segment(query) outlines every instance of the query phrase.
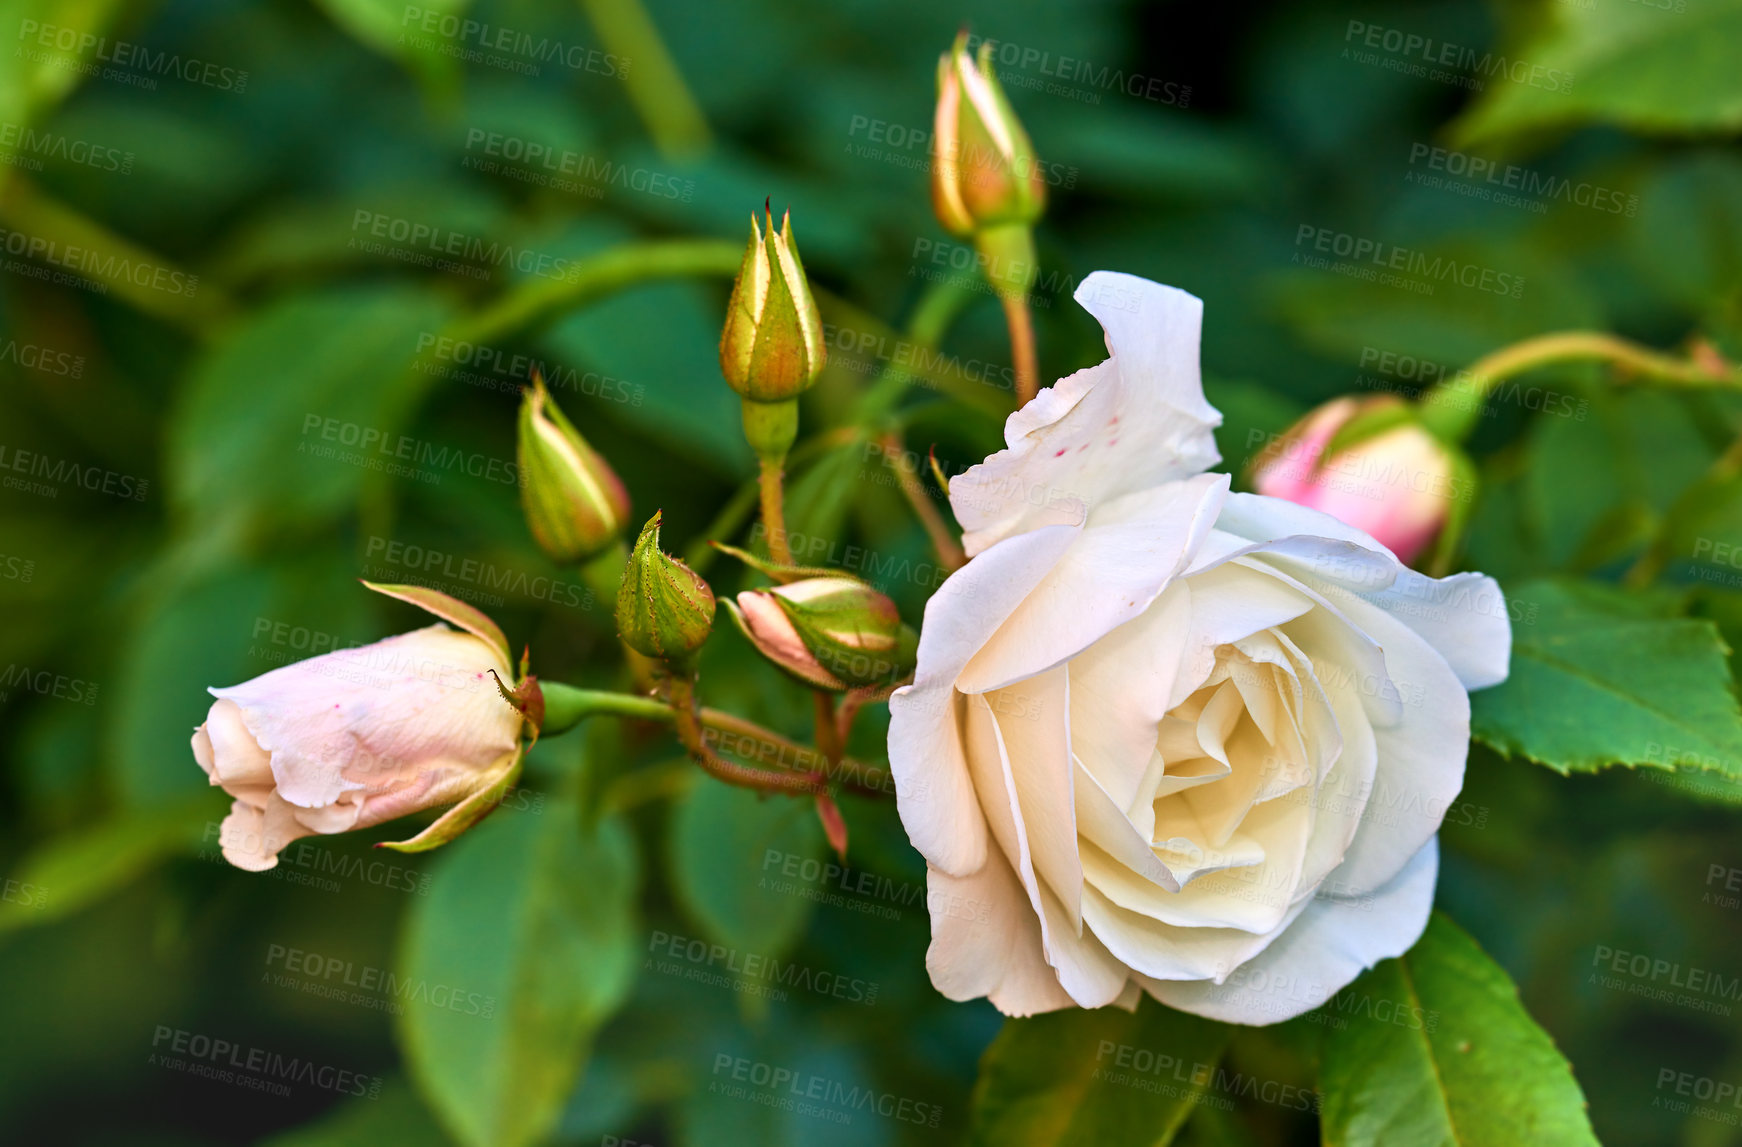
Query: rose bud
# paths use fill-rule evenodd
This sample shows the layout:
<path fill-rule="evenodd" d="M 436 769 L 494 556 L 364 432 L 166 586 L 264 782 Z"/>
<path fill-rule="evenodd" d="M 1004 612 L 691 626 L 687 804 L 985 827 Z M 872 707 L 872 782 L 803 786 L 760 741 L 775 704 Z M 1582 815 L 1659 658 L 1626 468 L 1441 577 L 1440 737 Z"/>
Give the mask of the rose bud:
<path fill-rule="evenodd" d="M 716 601 L 708 583 L 682 562 L 659 549 L 660 512 L 656 512 L 643 528 L 626 565 L 617 598 L 616 619 L 622 639 L 640 654 L 683 665 L 710 636 Z"/>
<path fill-rule="evenodd" d="M 1045 207 L 1045 183 L 1031 142 L 1006 97 L 992 67 L 991 42 L 981 42 L 977 62 L 968 52 L 965 30 L 939 61 L 932 191 L 934 210 L 945 228 L 964 239 L 982 230 L 1010 224 L 1030 225 L 1040 217 Z"/>
<path fill-rule="evenodd" d="M 611 546 L 623 529 L 629 510 L 629 498 L 623 483 L 605 461 L 586 442 L 549 395 L 541 376 L 535 372 L 532 387 L 524 391 L 518 429 L 517 456 L 522 478 L 522 503 L 527 523 L 538 544 L 557 564 L 578 564 Z"/>
<path fill-rule="evenodd" d="M 1256 459 L 1252 468 L 1252 485 L 1260 493 L 1324 512 L 1374 537 L 1406 563 L 1412 562 L 1444 527 L 1455 506 L 1468 492 L 1458 459 L 1453 452 L 1419 424 L 1408 404 L 1386 396 L 1362 400 L 1343 396 L 1310 412 Z"/>
<path fill-rule="evenodd" d="M 821 321 L 801 263 L 787 212 L 777 232 L 769 211 L 765 234 L 752 212 L 752 233 L 730 300 L 720 345 L 721 370 L 732 388 L 747 401 L 777 404 L 795 398 L 813 384 L 827 361 Z"/>
<path fill-rule="evenodd" d="M 893 601 L 867 585 L 847 576 L 812 577 L 763 590 L 744 591 L 726 606 L 741 629 L 764 656 L 807 685 L 832 690 L 890 684 L 911 674 L 917 647 L 917 633 L 902 623 Z"/>
<path fill-rule="evenodd" d="M 437 624 L 365 646 L 339 650 L 279 668 L 237 686 L 208 690 L 217 699 L 191 739 L 194 756 L 211 781 L 235 799 L 219 833 L 223 854 L 233 866 L 257 872 L 275 867 L 280 850 L 299 838 L 363 828 L 431 807 L 461 801 L 461 805 L 402 848 L 414 851 L 443 841 L 482 816 L 518 771 L 522 715 L 501 697 L 497 677 L 512 677 L 505 646 Z"/>

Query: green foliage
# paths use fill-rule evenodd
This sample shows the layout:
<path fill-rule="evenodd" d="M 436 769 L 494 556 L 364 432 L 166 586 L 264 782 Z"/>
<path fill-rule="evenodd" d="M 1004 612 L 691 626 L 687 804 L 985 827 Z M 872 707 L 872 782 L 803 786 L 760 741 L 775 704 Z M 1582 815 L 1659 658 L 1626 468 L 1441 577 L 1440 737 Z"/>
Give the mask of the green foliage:
<path fill-rule="evenodd" d="M 1327 398 L 1416 391 L 1515 341 L 1562 329 L 1605 330 L 1674 355 L 1699 346 L 1742 360 L 1742 4 L 1737 0 L 1582 0 L 1349 7 L 1322 0 L 1239 9 L 892 0 L 884 4 L 318 0 L 314 4 L 29 0 L 11 6 L 0 83 L 0 725 L 0 1022 L 27 1052 L 0 1061 L 0 1127 L 28 1142 L 513 1143 L 843 1144 L 1591 1142 L 1567 1050 L 1604 1141 L 1662 1147 L 1722 1138 L 1725 1127 L 1667 1106 L 1660 1071 L 1733 1080 L 1742 1038 L 1727 1016 L 1589 982 L 1598 944 L 1731 977 L 1742 741 L 1733 676 L 1742 661 L 1741 401 L 1579 361 L 1527 371 L 1491 394 L 1467 446 L 1482 479 L 1461 564 L 1506 586 L 1516 650 L 1508 683 L 1472 697 L 1477 746 L 1442 832 L 1438 902 L 1488 953 L 1445 920 L 1309 1019 L 1239 1033 L 1152 1004 L 1003 1022 L 987 1004 L 951 1004 L 928 984 L 926 874 L 889 801 L 842 797 L 852 848 L 839 865 L 808 801 L 755 797 L 697 774 L 661 721 L 589 717 L 587 769 L 576 775 L 574 738 L 546 738 L 488 820 L 426 860 L 368 847 L 417 835 L 434 814 L 310 842 L 270 875 L 244 874 L 213 859 L 223 805 L 188 749 L 218 687 L 419 623 L 355 579 L 424 584 L 488 613 L 545 680 L 644 692 L 593 582 L 539 553 L 518 510 L 513 413 L 532 368 L 630 489 L 638 521 L 662 510 L 667 544 L 725 593 L 758 580 L 706 548 L 711 538 L 754 549 L 754 461 L 717 359 L 722 317 L 752 209 L 791 207 L 828 333 L 829 367 L 805 398 L 786 502 L 801 561 L 867 577 L 916 624 L 937 584 L 935 554 L 866 435 L 894 431 L 953 475 L 1002 446 L 1010 354 L 999 304 L 934 221 L 926 192 L 936 57 L 963 24 L 1000 45 L 999 77 L 1049 173 L 1034 309 L 1043 382 L 1102 360 L 1102 334 L 1069 294 L 1103 266 L 1179 285 L 1206 300 L 1202 358 L 1226 470 Z M 157 1026 L 204 1032 L 386 1079 L 378 1098 L 276 1097 L 146 1062 Z M 256 983 L 267 945 L 319 945 L 336 963 L 495 1000 L 491 1019 L 409 998 L 399 1016 Z M 702 650 L 701 701 L 809 741 L 810 701 L 726 627 Z M 673 935 L 875 987 L 873 1002 L 771 984 L 649 945 Z M 830 1090 L 926 1105 L 919 1121 L 846 1106 L 820 1117 L 735 1074 L 763 1063 Z M 199 275 L 198 294 L 175 295 L 113 270 L 78 275 L 71 247 Z M 1408 51 L 1368 48 L 1350 20 L 1489 62 L 1420 76 Z M 1218 1084 L 1232 1076 L 1318 1086 L 1323 1119 Z M 881 762 L 886 711 L 862 712 L 851 752 Z M 1370 1019 L 1380 1002 L 1439 1015 L 1433 1031 Z M 1171 1055 L 1181 1072 L 1132 1072 L 1119 1048 Z M 413 13 L 477 20 L 473 32 L 427 32 Z M 1322 233 L 1372 252 L 1311 262 Z M 76 370 L 29 365 L 28 347 L 65 354 Z M 32 457 L 82 476 L 28 482 Z"/>
<path fill-rule="evenodd" d="M 411 1072 L 425 1098 L 459 1142 L 476 1147 L 516 1147 L 539 1142 L 550 1132 L 584 1062 L 588 1039 L 622 1002 L 633 978 L 636 862 L 625 826 L 610 819 L 584 833 L 573 805 L 554 801 L 534 816 L 501 811 L 441 853 L 433 874 L 431 895 L 407 919 L 398 971 L 404 1003 L 398 1022 Z"/>
<path fill-rule="evenodd" d="M 1437 913 L 1420 941 L 1405 956 L 1383 962 L 1346 988 L 1329 1009 L 1347 1023 L 1332 1027 L 1326 1035 L 1320 1081 L 1324 1143 L 1358 1147 L 1407 1143 L 1430 1147 L 1505 1147 L 1519 1142 L 1596 1147 L 1583 1096 L 1564 1057 L 1522 1006 L 1512 981 L 1463 930 Z"/>
<path fill-rule="evenodd" d="M 814 809 L 809 801 L 768 798 L 703 776 L 674 804 L 668 840 L 671 883 L 678 900 L 710 939 L 739 950 L 772 957 L 785 956 L 802 934 L 811 915 L 813 900 L 793 893 L 808 886 L 806 879 L 795 881 L 784 873 L 787 868 L 816 867 L 822 862 L 823 834 Z"/>
<path fill-rule="evenodd" d="M 1738 708 L 1724 644 L 1712 622 L 1663 615 L 1652 601 L 1589 585 L 1537 582 L 1516 587 L 1509 601 L 1523 623 L 1515 626 L 1511 674 L 1505 683 L 1472 696 L 1473 734 L 1503 752 L 1522 755 L 1562 772 L 1591 771 L 1613 764 L 1669 768 L 1686 759 L 1734 778 L 1742 776 L 1742 712 Z"/>
<path fill-rule="evenodd" d="M 1555 6 L 1536 34 L 1507 53 L 1508 66 L 1454 128 L 1461 145 L 1484 143 L 1538 130 L 1588 123 L 1610 123 L 1645 132 L 1689 133 L 1742 128 L 1742 77 L 1735 66 L 1734 46 L 1742 39 L 1742 5 L 1735 0 L 1660 0 L 1656 3 L 1570 4 Z"/>
<path fill-rule="evenodd" d="M 974 1096 L 972 1144 L 1023 1147 L 1075 1147 L 1106 1143 L 1166 1147 L 1207 1094 L 1229 1035 L 1228 1026 L 1164 1007 L 1144 998 L 1133 1013 L 1112 1006 L 1094 1010 L 1071 1009 L 1008 1022 L 986 1052 Z"/>

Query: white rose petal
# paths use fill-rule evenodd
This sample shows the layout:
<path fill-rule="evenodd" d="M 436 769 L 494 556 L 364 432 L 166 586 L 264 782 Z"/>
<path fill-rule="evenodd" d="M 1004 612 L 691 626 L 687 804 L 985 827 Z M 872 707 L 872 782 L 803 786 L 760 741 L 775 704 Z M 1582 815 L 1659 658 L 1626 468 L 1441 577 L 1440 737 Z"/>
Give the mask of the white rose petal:
<path fill-rule="evenodd" d="M 1186 294 L 1128 276 L 1093 274 L 1077 297 L 1104 324 L 1111 358 L 1046 390 L 1006 422 L 1006 448 L 950 485 L 971 558 L 928 603 L 914 681 L 891 698 L 890 754 L 904 827 L 927 861 L 933 939 L 926 965 L 936 987 L 952 1000 L 985 997 L 1013 1016 L 1072 1006 L 1134 1005 L 1139 988 L 1172 1006 L 1237 1023 L 1275 1023 L 1319 1005 L 1375 961 L 1403 952 L 1424 928 L 1437 871 L 1436 829 L 1461 788 L 1469 732 L 1468 690 L 1504 679 L 1511 640 L 1504 601 L 1493 581 L 1473 573 L 1436 581 L 1409 570 L 1372 538 L 1325 515 L 1273 499 L 1229 492 L 1227 476 L 1210 474 L 1218 415 L 1203 399 L 1196 360 L 1201 303 Z"/>

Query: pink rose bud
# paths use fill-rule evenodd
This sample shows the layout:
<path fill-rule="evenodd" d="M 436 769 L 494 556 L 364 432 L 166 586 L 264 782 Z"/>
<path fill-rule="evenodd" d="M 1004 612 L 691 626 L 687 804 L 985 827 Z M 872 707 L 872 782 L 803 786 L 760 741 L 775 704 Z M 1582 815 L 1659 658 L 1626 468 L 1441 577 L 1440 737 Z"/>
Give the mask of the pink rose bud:
<path fill-rule="evenodd" d="M 761 590 L 744 591 L 726 604 L 739 627 L 765 657 L 806 684 L 832 690 L 890 684 L 912 673 L 918 635 L 902 622 L 892 601 L 866 584 L 849 577 L 820 575 Z"/>
<path fill-rule="evenodd" d="M 1409 564 L 1438 535 L 1463 488 L 1456 461 L 1448 449 L 1415 420 L 1408 404 L 1388 396 L 1362 400 L 1344 396 L 1313 410 L 1259 455 L 1253 465 L 1253 486 L 1260 494 L 1281 498 L 1328 514 L 1367 533 Z"/>
<path fill-rule="evenodd" d="M 466 808 L 517 775 L 523 716 L 502 697 L 497 680 L 514 678 L 502 648 L 473 635 L 438 624 L 360 647 L 340 650 L 280 668 L 237 686 L 208 690 L 217 700 L 191 739 L 195 758 L 211 781 L 235 799 L 219 833 L 222 852 L 232 865 L 255 872 L 274 868 L 280 851 L 298 838 L 363 828 L 438 805 L 462 802 L 462 807 L 404 848 L 415 850 L 436 843 L 479 818 L 490 806 Z"/>

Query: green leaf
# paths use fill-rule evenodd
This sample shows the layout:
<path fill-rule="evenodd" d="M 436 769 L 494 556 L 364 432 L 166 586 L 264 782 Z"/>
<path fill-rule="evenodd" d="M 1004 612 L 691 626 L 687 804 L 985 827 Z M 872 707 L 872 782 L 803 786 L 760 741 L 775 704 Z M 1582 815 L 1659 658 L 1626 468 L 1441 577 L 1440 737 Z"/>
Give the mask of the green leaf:
<path fill-rule="evenodd" d="M 1144 998 L 1134 1014 L 1112 1006 L 1093 1010 L 1067 1009 L 1030 1018 L 1008 1020 L 982 1058 L 980 1075 L 973 1094 L 970 1144 L 1001 1147 L 1054 1147 L 1123 1144 L 1162 1147 L 1170 1142 L 1205 1095 L 1230 1034 L 1228 1026 L 1171 1009 Z"/>
<path fill-rule="evenodd" d="M 23 0 L 8 6 L 9 27 L 14 28 L 12 51 L 0 52 L 0 121 L 15 123 L 27 122 L 38 112 L 66 97 L 85 74 L 80 64 L 88 65 L 93 58 L 56 46 L 68 35 L 100 37 L 107 29 L 122 0 Z"/>
<path fill-rule="evenodd" d="M 714 940 L 744 951 L 772 957 L 784 955 L 802 936 L 814 902 L 799 893 L 829 886 L 804 865 L 821 865 L 822 832 L 811 800 L 764 796 L 702 776 L 674 807 L 669 839 L 669 862 L 674 893 L 691 918 Z M 786 871 L 790 865 L 800 870 L 796 878 Z"/>
<path fill-rule="evenodd" d="M 458 1141 L 471 1147 L 517 1147 L 541 1141 L 551 1132 L 583 1066 L 590 1037 L 624 1000 L 633 976 L 636 860 L 630 835 L 620 821 L 604 820 L 593 834 L 583 834 L 577 810 L 568 801 L 552 801 L 535 815 L 497 815 L 445 850 L 432 872 L 431 891 L 408 918 L 399 961 L 404 1010 L 397 1021 L 401 1047 L 420 1091 Z"/>
<path fill-rule="evenodd" d="M 13 890 L 0 905 L 0 934 L 19 928 L 58 920 L 80 910 L 128 884 L 169 856 L 191 851 L 200 839 L 202 826 L 216 823 L 227 809 L 215 794 L 201 794 L 199 798 L 143 813 L 123 814 L 51 839 L 26 856 L 15 873 Z"/>
<path fill-rule="evenodd" d="M 294 297 L 270 304 L 228 332 L 193 370 L 170 425 L 170 481 L 173 499 L 194 518 L 223 521 L 236 511 L 246 518 L 271 513 L 279 523 L 326 519 L 355 500 L 365 476 L 394 464 L 429 471 L 428 454 L 446 454 L 448 445 L 416 442 L 400 435 L 412 394 L 424 376 L 408 374 L 420 339 L 443 331 L 449 306 L 422 288 L 350 288 Z"/>
<path fill-rule="evenodd" d="M 1503 684 L 1471 695 L 1474 736 L 1507 755 L 1523 755 L 1560 772 L 1594 771 L 1611 764 L 1672 769 L 1678 761 L 1699 760 L 1710 770 L 1742 777 L 1742 716 L 1732 689 L 1725 645 L 1711 621 L 1656 615 L 1621 591 L 1594 585 L 1545 581 L 1525 584 L 1509 595 L 1515 623 L 1511 673 Z"/>
<path fill-rule="evenodd" d="M 1657 3 L 1562 4 L 1544 8 L 1546 18 L 1537 34 L 1511 51 L 1494 53 L 1495 63 L 1521 72 L 1517 82 L 1498 70 L 1486 83 L 1484 94 L 1454 126 L 1454 138 L 1459 148 L 1523 132 L 1603 122 L 1642 132 L 1677 133 L 1732 131 L 1742 126 L 1742 68 L 1737 67 L 1735 45 L 1742 40 L 1742 0 L 1661 0 Z"/>
<path fill-rule="evenodd" d="M 439 25 L 442 19 L 457 17 L 466 10 L 469 0 L 428 0 L 419 6 L 420 18 L 413 22 L 406 7 L 395 0 L 316 0 L 333 19 L 360 43 L 389 57 L 404 61 L 415 70 L 444 72 L 452 70 L 453 58 L 442 53 L 442 48 L 464 42 L 421 29 L 422 14 L 427 13 Z"/>
<path fill-rule="evenodd" d="M 1329 1009 L 1346 1017 L 1346 1025 L 1328 1030 L 1320 1074 L 1322 1142 L 1340 1147 L 1384 1147 L 1388 1145 L 1480 1147 L 1529 1143 L 1573 1147 L 1598 1144 L 1587 1117 L 1583 1093 L 1553 1041 L 1527 1014 L 1508 975 L 1458 926 L 1436 912 L 1420 942 L 1402 957 L 1381 962 L 1338 996 Z"/>

